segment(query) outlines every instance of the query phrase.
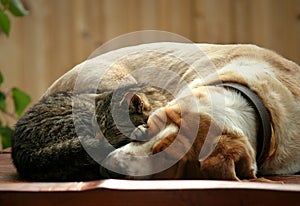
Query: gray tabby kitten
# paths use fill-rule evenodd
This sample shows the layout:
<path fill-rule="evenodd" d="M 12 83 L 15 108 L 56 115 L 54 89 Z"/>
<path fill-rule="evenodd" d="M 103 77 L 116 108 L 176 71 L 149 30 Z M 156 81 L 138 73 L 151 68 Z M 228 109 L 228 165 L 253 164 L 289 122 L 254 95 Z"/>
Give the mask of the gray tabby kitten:
<path fill-rule="evenodd" d="M 149 87 L 142 88 L 131 85 L 114 91 L 98 92 L 94 95 L 86 94 L 80 94 L 76 95 L 76 107 L 75 105 L 72 92 L 58 92 L 43 98 L 36 104 L 17 122 L 12 138 L 12 155 L 13 161 L 21 178 L 38 181 L 77 181 L 98 179 L 103 178 L 100 173 L 100 163 L 114 148 L 118 148 L 126 144 L 135 140 L 129 138 L 130 134 L 138 125 L 145 124 L 151 110 L 165 105 L 167 101 L 166 95 L 161 95 L 157 88 Z M 85 149 L 94 154 L 93 158 L 87 153 Z M 100 128 L 102 135 L 97 128 Z"/>

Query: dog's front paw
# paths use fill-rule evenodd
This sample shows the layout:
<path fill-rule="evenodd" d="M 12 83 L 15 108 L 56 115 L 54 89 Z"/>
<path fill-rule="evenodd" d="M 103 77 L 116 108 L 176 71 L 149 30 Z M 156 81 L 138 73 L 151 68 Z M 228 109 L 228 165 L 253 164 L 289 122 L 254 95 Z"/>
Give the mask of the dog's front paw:
<path fill-rule="evenodd" d="M 148 133 L 148 126 L 144 124 L 142 125 L 140 125 L 134 129 L 135 130 L 131 133 L 130 138 L 131 139 L 137 141 L 145 141 L 150 139 Z"/>
<path fill-rule="evenodd" d="M 123 147 L 117 149 L 112 152 L 101 162 L 101 166 L 100 173 L 102 177 L 109 178 L 135 179 L 148 179 L 151 173 L 152 169 L 152 162 L 148 159 L 149 152 L 145 151 L 141 148 L 137 148 L 138 145 L 143 144 L 138 142 L 133 142 L 128 144 Z"/>

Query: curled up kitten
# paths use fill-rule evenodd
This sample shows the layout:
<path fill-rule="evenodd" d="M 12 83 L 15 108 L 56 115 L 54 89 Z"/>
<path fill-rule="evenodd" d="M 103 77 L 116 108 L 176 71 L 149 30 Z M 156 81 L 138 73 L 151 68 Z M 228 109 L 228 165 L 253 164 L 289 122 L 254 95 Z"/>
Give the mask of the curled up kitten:
<path fill-rule="evenodd" d="M 97 94 L 74 94 L 70 92 L 58 92 L 43 98 L 30 109 L 16 124 L 12 139 L 12 157 L 15 165 L 20 176 L 25 179 L 39 181 L 76 181 L 98 179 L 102 178 L 99 172 L 100 163 L 113 148 L 118 148 L 132 141 L 136 141 L 129 138 L 130 134 L 138 125 L 145 124 L 152 108 L 149 104 L 159 107 L 166 103 L 168 100 L 162 100 L 163 96 L 158 95 L 158 90 L 154 88 L 136 88 L 133 85 L 113 91 L 97 92 Z"/>

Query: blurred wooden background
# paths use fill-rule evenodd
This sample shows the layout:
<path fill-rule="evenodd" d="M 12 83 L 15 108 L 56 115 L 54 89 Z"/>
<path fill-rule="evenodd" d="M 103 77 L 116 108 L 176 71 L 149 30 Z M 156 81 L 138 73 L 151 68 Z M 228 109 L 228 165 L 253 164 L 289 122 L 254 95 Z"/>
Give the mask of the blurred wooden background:
<path fill-rule="evenodd" d="M 52 82 L 75 65 L 84 60 L 99 46 L 109 40 L 120 35 L 139 30 L 150 29 L 167 31 L 176 33 L 196 42 L 225 43 L 253 43 L 274 50 L 299 64 L 300 60 L 300 0 L 23 0 L 31 15 L 21 18 L 12 18 L 12 29 L 9 38 L 0 34 L 0 69 L 4 75 L 6 83 L 3 87 L 17 86 L 29 93 L 35 102 Z"/>

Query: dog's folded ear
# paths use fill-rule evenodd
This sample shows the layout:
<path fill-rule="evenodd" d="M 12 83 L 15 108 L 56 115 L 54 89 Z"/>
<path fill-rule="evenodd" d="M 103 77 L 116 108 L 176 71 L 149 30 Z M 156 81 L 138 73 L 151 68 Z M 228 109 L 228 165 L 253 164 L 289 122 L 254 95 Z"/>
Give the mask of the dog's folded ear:
<path fill-rule="evenodd" d="M 230 180 L 251 179 L 256 178 L 255 172 L 256 174 L 255 157 L 254 152 L 252 148 L 249 144 L 246 137 L 241 135 L 233 134 L 226 134 L 221 136 L 217 145 L 213 152 L 206 158 L 202 160 L 199 160 L 201 165 L 200 170 L 201 178 L 210 179 L 223 179 Z"/>

